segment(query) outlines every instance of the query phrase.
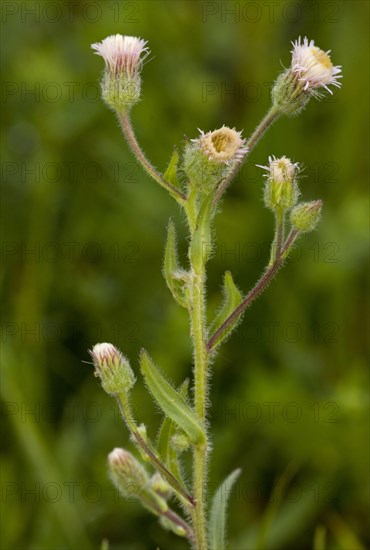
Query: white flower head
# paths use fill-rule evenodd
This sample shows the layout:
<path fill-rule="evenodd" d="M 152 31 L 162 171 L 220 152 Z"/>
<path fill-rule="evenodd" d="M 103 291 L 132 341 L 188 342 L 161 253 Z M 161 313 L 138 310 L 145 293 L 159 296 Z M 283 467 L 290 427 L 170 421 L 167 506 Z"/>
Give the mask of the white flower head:
<path fill-rule="evenodd" d="M 291 160 L 284 156 L 277 158 L 273 155 L 268 158 L 269 162 L 269 166 L 256 165 L 268 171 L 266 177 L 277 182 L 279 185 L 294 178 L 296 172 L 299 168 L 299 163 L 293 163 Z"/>
<path fill-rule="evenodd" d="M 96 54 L 102 56 L 108 69 L 113 73 L 117 75 L 123 73 L 133 78 L 138 74 L 142 67 L 143 62 L 150 53 L 150 50 L 146 47 L 147 41 L 136 37 L 119 35 L 121 34 L 117 34 L 108 37 L 100 42 L 92 44 L 91 48 L 96 50 Z"/>
<path fill-rule="evenodd" d="M 304 90 L 309 92 L 313 95 L 318 95 L 318 88 L 325 88 L 328 92 L 332 94 L 332 90 L 328 87 L 332 85 L 340 88 L 341 84 L 337 79 L 342 78 L 340 66 L 334 66 L 331 61 L 329 54 L 330 50 L 326 52 L 316 47 L 313 40 L 309 41 L 306 36 L 302 42 L 300 37 L 294 42 L 292 42 L 293 47 L 292 54 L 291 71 L 299 80 L 304 83 Z"/>
<path fill-rule="evenodd" d="M 232 129 L 223 125 L 221 128 L 211 132 L 205 133 L 200 130 L 201 134 L 199 138 L 192 140 L 203 152 L 207 156 L 208 160 L 218 163 L 228 164 L 233 161 L 240 162 L 244 157 L 248 150 L 249 149 L 245 146 L 246 140 L 242 138 L 241 132 L 237 132 L 234 128 Z"/>

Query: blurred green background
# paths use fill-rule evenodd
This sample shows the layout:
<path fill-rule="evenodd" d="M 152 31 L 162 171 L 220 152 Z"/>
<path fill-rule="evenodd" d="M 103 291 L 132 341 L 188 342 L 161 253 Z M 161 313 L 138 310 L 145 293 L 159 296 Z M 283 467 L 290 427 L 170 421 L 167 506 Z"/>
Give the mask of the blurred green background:
<path fill-rule="evenodd" d="M 174 202 L 136 166 L 121 136 L 116 119 L 99 98 L 99 81 L 104 63 L 90 50 L 90 44 L 116 32 L 148 39 L 153 58 L 143 69 L 143 101 L 132 111 L 139 142 L 157 167 L 165 169 L 175 143 L 180 147 L 184 136 L 197 137 L 197 128 L 209 131 L 226 124 L 249 135 L 268 108 L 270 84 L 290 61 L 290 41 L 306 35 L 331 54 L 333 62 L 343 66 L 343 88 L 320 103 L 313 100 L 299 118 L 278 120 L 257 148 L 230 189 L 217 222 L 218 250 L 209 265 L 209 311 L 219 306 L 222 275 L 229 268 L 244 292 L 252 286 L 267 261 L 274 221 L 262 202 L 262 171 L 253 165 L 266 164 L 268 155 L 286 155 L 305 166 L 301 187 L 303 200 L 322 198 L 326 206 L 318 231 L 301 239 L 292 259 L 267 292 L 249 312 L 239 330 L 223 348 L 214 365 L 211 394 L 214 446 L 210 471 L 211 491 L 236 466 L 244 469 L 230 503 L 229 530 L 232 550 L 254 550 L 263 517 L 266 534 L 260 549 L 312 549 L 326 530 L 326 549 L 354 550 L 368 547 L 368 369 L 366 361 L 367 154 L 368 148 L 368 1 L 311 2 L 200 2 L 194 1 L 2 2 L 2 270 L 3 309 L 2 314 L 2 549 L 97 549 L 105 537 L 113 549 L 185 549 L 184 543 L 159 527 L 158 522 L 135 503 L 116 498 L 107 475 L 106 456 L 116 445 L 133 449 L 113 403 L 102 391 L 92 371 L 87 350 L 101 340 L 120 346 L 137 370 L 137 355 L 143 345 L 177 385 L 191 373 L 191 352 L 186 314 L 174 304 L 160 272 L 168 217 L 174 216 L 185 253 L 186 237 L 182 217 Z M 137 415 L 154 438 L 161 418 L 139 378 L 133 397 Z M 289 466 L 292 472 L 289 488 L 280 497 L 274 486 Z M 274 503 L 279 510 L 269 520 L 265 511 Z"/>

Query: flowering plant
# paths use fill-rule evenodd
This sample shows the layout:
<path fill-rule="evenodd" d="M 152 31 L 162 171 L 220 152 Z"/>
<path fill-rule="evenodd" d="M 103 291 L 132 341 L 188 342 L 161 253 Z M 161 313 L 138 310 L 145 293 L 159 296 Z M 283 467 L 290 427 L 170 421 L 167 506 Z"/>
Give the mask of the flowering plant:
<path fill-rule="evenodd" d="M 194 361 L 194 392 L 189 396 L 187 379 L 176 389 L 162 373 L 148 353 L 143 350 L 140 357 L 141 373 L 150 392 L 164 414 L 162 425 L 156 443 L 150 439 L 145 426 L 136 422 L 130 401 L 130 391 L 137 381 L 128 359 L 111 343 L 99 343 L 91 351 L 96 374 L 101 380 L 103 389 L 117 400 L 123 419 L 138 450 L 142 463 L 125 449 L 116 449 L 107 457 L 112 479 L 123 495 L 135 493 L 136 498 L 151 512 L 158 517 L 163 527 L 188 540 L 192 547 L 201 550 L 226 548 L 226 502 L 225 498 L 241 472 L 237 469 L 229 475 L 215 494 L 209 507 L 207 500 L 207 469 L 212 446 L 208 413 L 208 393 L 210 378 L 210 366 L 220 347 L 238 326 L 246 310 L 265 289 L 283 265 L 298 237 L 316 227 L 322 208 L 321 200 L 298 203 L 299 193 L 298 184 L 299 164 L 284 157 L 269 157 L 264 191 L 264 203 L 275 215 L 275 234 L 272 241 L 270 258 L 265 271 L 252 289 L 244 295 L 237 287 L 230 272 L 225 273 L 223 287 L 224 301 L 212 323 L 207 324 L 206 283 L 206 265 L 212 254 L 214 220 L 225 192 L 244 161 L 271 124 L 281 115 L 297 115 L 307 104 L 311 97 L 319 98 L 325 90 L 331 93 L 330 85 L 339 86 L 341 68 L 332 65 L 329 55 L 315 46 L 313 41 L 298 39 L 293 45 L 291 66 L 278 77 L 272 91 L 272 107 L 248 139 L 243 138 L 240 132 L 225 126 L 207 133 L 201 131 L 198 137 L 187 142 L 180 159 L 176 149 L 164 174 L 152 166 L 137 141 L 131 122 L 130 113 L 132 106 L 140 101 L 142 63 L 150 53 L 144 40 L 133 37 L 115 35 L 91 46 L 105 60 L 105 70 L 102 82 L 102 98 L 116 112 L 126 140 L 137 160 L 152 178 L 169 192 L 183 210 L 188 225 L 189 239 L 187 266 L 183 268 L 178 258 L 175 226 L 170 219 L 164 257 L 164 276 L 174 299 L 189 315 Z M 193 457 L 192 488 L 184 481 L 190 476 L 182 469 L 181 454 L 191 450 Z M 181 504 L 182 512 L 173 510 L 173 497 Z M 142 462 L 151 466 L 154 471 L 150 476 Z M 290 227 L 286 229 L 288 218 Z"/>

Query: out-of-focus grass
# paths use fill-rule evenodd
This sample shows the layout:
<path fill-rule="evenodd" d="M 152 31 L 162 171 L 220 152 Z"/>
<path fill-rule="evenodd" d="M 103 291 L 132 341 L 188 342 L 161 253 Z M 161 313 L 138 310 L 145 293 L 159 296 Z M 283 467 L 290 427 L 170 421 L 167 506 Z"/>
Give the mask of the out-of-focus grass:
<path fill-rule="evenodd" d="M 266 548 L 312 548 L 317 524 L 326 527 L 326 549 L 354 550 L 369 543 L 366 528 L 368 504 L 368 381 L 366 355 L 365 259 L 369 245 L 366 238 L 368 125 L 366 119 L 368 49 L 367 2 L 278 2 L 133 2 L 13 3 L 3 3 L 2 194 L 3 265 L 2 366 L 2 548 L 97 548 L 105 537 L 114 549 L 185 548 L 184 543 L 163 532 L 154 520 L 135 503 L 118 500 L 107 477 L 106 454 L 115 446 L 131 446 L 113 405 L 93 377 L 87 349 L 98 341 L 111 341 L 123 349 L 135 366 L 140 347 L 144 345 L 177 384 L 190 374 L 191 355 L 186 315 L 173 304 L 160 272 L 167 219 L 173 215 L 183 239 L 182 217 L 170 199 L 137 167 L 122 140 L 116 120 L 96 95 L 103 61 L 93 55 L 89 44 L 117 32 L 149 39 L 153 60 L 144 67 L 143 101 L 132 113 L 138 137 L 156 166 L 165 168 L 174 144 L 181 146 L 184 134 L 195 138 L 198 127 L 209 131 L 225 123 L 249 134 L 269 106 L 269 85 L 289 59 L 290 42 L 300 35 L 312 37 L 322 49 L 331 49 L 334 63 L 343 65 L 343 88 L 321 103 L 312 102 L 299 118 L 280 120 L 258 146 L 230 190 L 217 221 L 218 248 L 210 264 L 209 295 L 211 310 L 218 306 L 223 272 L 230 268 L 238 285 L 246 291 L 259 275 L 267 259 L 273 221 L 261 201 L 262 177 L 253 164 L 265 164 L 269 154 L 286 155 L 306 166 L 301 182 L 303 199 L 323 198 L 325 209 L 319 230 L 301 240 L 296 254 L 265 295 L 251 309 L 238 332 L 222 350 L 214 366 L 211 392 L 214 444 L 210 477 L 212 490 L 235 466 L 244 468 L 230 505 L 230 532 L 234 550 L 253 549 L 264 514 L 274 496 L 274 484 L 292 461 L 299 465 L 265 536 Z M 137 413 L 154 437 L 161 418 L 139 380 L 133 395 Z"/>

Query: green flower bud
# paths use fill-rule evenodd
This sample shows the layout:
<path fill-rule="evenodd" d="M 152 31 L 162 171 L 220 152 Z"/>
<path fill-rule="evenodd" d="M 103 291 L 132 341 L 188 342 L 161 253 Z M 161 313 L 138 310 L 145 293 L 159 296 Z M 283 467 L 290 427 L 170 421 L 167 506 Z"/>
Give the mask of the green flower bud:
<path fill-rule="evenodd" d="M 272 92 L 272 98 L 274 106 L 278 108 L 281 113 L 288 115 L 298 115 L 312 97 L 321 98 L 323 89 L 332 94 L 329 85 L 340 87 L 339 79 L 341 70 L 341 66 L 333 66 L 329 56 L 329 52 L 325 52 L 314 45 L 314 40 L 309 41 L 305 36 L 302 43 L 300 37 L 293 45 L 291 66 L 279 76 L 274 85 Z"/>
<path fill-rule="evenodd" d="M 108 459 L 109 468 L 112 480 L 124 497 L 135 497 L 148 509 L 155 514 L 159 515 L 167 511 L 168 507 L 164 499 L 150 487 L 150 479 L 145 469 L 132 454 L 121 448 L 116 448 L 109 454 Z"/>
<path fill-rule="evenodd" d="M 101 343 L 95 345 L 90 352 L 95 366 L 95 376 L 101 378 L 102 387 L 107 393 L 112 395 L 117 393 L 130 391 L 135 382 L 135 377 L 128 360 L 123 355 L 116 347 L 108 343 Z"/>
<path fill-rule="evenodd" d="M 110 472 L 113 481 L 124 495 L 124 496 L 128 496 L 130 492 L 130 484 L 135 486 L 135 494 L 137 494 L 147 486 L 149 482 L 149 476 L 144 468 L 132 454 L 121 448 L 115 448 L 108 456 L 108 460 Z"/>
<path fill-rule="evenodd" d="M 185 147 L 183 166 L 185 172 L 191 183 L 195 185 L 202 193 L 207 194 L 212 192 L 220 181 L 232 173 L 235 168 L 243 159 L 248 150 L 245 146 L 245 141 L 241 136 L 242 133 L 224 126 L 222 128 L 205 134 L 202 130 L 200 137 L 192 140 Z"/>
<path fill-rule="evenodd" d="M 264 202 L 267 207 L 274 211 L 279 210 L 283 211 L 291 208 L 297 203 L 299 192 L 296 177 L 297 172 L 299 167 L 298 163 L 292 163 L 289 159 L 284 156 L 279 159 L 273 156 L 269 156 L 269 166 L 259 166 L 268 171 L 264 192 Z"/>
<path fill-rule="evenodd" d="M 92 44 L 92 49 L 94 49 L 98 55 L 102 56 L 105 62 L 105 70 L 101 85 L 103 99 L 112 109 L 121 113 L 127 111 L 140 100 L 141 84 L 140 74 L 144 60 L 150 53 L 149 49 L 145 47 L 147 42 L 137 37 L 125 36 L 118 34 L 108 37 L 101 42 Z"/>
<path fill-rule="evenodd" d="M 320 218 L 323 203 L 320 199 L 315 201 L 300 203 L 292 210 L 290 217 L 291 222 L 293 227 L 302 233 L 309 232 L 315 229 Z"/>

